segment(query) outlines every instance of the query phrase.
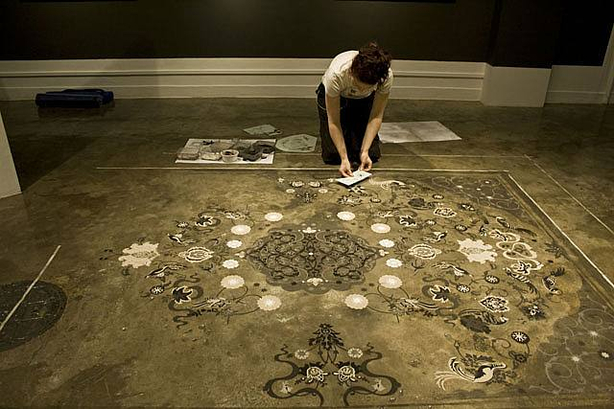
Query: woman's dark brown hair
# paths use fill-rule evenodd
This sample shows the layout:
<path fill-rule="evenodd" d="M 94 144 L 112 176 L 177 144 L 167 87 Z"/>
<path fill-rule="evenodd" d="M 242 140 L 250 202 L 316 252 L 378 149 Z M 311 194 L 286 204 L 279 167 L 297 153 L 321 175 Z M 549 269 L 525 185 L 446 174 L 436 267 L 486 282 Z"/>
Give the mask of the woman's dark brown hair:
<path fill-rule="evenodd" d="M 351 73 L 361 82 L 372 85 L 377 84 L 381 84 L 387 79 L 392 57 L 387 51 L 383 49 L 375 42 L 370 42 L 359 49 L 359 54 L 354 57 L 351 67 Z"/>

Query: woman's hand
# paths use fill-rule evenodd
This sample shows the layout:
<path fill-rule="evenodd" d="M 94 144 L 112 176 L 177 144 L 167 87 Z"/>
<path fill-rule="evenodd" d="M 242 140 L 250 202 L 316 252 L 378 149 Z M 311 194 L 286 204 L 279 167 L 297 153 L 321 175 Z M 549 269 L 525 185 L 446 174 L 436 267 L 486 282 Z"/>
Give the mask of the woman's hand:
<path fill-rule="evenodd" d="M 341 161 L 341 164 L 339 168 L 339 171 L 343 177 L 352 177 L 353 175 L 351 168 L 351 163 L 350 165 L 349 159 L 345 159 Z"/>
<path fill-rule="evenodd" d="M 366 152 L 362 152 L 360 156 L 361 163 L 359 167 L 359 170 L 363 171 L 367 171 L 371 170 L 372 166 L 372 161 L 369 156 L 368 151 Z"/>

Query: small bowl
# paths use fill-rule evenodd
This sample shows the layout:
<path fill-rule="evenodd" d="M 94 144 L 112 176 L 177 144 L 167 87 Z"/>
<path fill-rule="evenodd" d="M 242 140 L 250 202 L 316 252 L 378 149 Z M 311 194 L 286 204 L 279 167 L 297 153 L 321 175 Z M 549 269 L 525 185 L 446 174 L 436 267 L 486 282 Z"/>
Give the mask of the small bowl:
<path fill-rule="evenodd" d="M 239 153 L 238 150 L 232 149 L 226 149 L 228 150 L 224 150 L 221 152 L 222 160 L 223 161 L 228 163 L 237 161 Z"/>

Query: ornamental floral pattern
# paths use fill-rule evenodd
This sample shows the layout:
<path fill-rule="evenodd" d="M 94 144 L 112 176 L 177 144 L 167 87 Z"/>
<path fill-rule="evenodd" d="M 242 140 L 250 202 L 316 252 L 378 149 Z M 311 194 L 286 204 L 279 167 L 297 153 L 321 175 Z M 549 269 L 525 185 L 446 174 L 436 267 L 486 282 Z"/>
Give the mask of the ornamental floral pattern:
<path fill-rule="evenodd" d="M 262 341 L 233 350 L 233 358 L 254 362 L 250 353 L 274 357 L 248 380 L 264 388 L 262 399 L 281 399 L 280 403 L 378 406 L 411 404 L 414 395 L 427 402 L 429 396 L 461 398 L 476 392 L 486 397 L 517 394 L 521 388 L 526 394 L 554 394 L 611 393 L 614 316 L 609 304 L 596 289 L 600 279 L 564 239 L 543 226 L 544 220 L 504 174 L 468 175 L 411 172 L 376 175 L 351 190 L 313 171 L 312 175 L 286 172 L 278 178 L 263 174 L 257 181 L 258 190 L 243 207 L 226 192 L 216 191 L 229 206 L 211 203 L 191 215 L 179 211 L 168 219 L 167 230 L 154 237 L 134 238 L 118 247 L 122 254 L 105 253 L 101 263 L 113 263 L 119 272 L 140 287 L 135 292 L 153 313 L 167 315 L 171 328 L 186 338 L 219 340 L 219 345 L 204 348 L 215 359 L 221 359 L 241 327 L 247 328 Z M 314 333 L 303 342 L 295 336 L 312 324 Z M 332 321 L 318 326 L 320 313 Z M 373 331 L 386 327 L 386 338 Z M 377 351 L 367 340 L 377 340 Z M 230 398 L 225 404 L 241 406 Z M 400 341 L 411 339 L 411 348 Z"/>
<path fill-rule="evenodd" d="M 350 344 L 329 324 L 320 324 L 318 328 L 302 347 L 294 350 L 285 344 L 274 357 L 275 361 L 284 365 L 286 375 L 268 380 L 264 386 L 264 391 L 274 399 L 290 399 L 303 396 L 310 396 L 321 406 L 326 403 L 324 391 L 332 388 L 337 389 L 342 401 L 345 406 L 349 406 L 353 396 L 370 395 L 377 397 L 387 397 L 395 394 L 402 385 L 394 377 L 374 372 L 369 365 L 384 358 L 383 354 L 379 352 L 370 344 L 358 346 L 353 339 Z"/>
<path fill-rule="evenodd" d="M 246 258 L 259 271 L 265 275 L 268 283 L 279 286 L 288 291 L 304 290 L 311 293 L 324 293 L 332 289 L 344 290 L 363 282 L 367 273 L 375 266 L 375 262 L 380 256 L 378 249 L 370 246 L 366 241 L 341 230 L 320 230 L 310 226 L 306 228 L 272 229 L 268 236 L 257 240 L 246 252 Z"/>
<path fill-rule="evenodd" d="M 473 240 L 468 238 L 464 240 L 458 240 L 459 247 L 458 251 L 465 255 L 470 262 L 475 262 L 483 264 L 489 261 L 494 262 L 497 255 L 496 251 L 492 251 L 493 246 L 486 244 L 481 240 Z"/>
<path fill-rule="evenodd" d="M 150 266 L 153 260 L 160 255 L 157 250 L 159 245 L 158 243 L 154 244 L 146 242 L 141 244 L 137 243 L 132 244 L 129 248 L 122 250 L 124 255 L 119 257 L 119 259 L 124 267 L 131 266 L 129 267 L 138 268 L 144 266 Z"/>

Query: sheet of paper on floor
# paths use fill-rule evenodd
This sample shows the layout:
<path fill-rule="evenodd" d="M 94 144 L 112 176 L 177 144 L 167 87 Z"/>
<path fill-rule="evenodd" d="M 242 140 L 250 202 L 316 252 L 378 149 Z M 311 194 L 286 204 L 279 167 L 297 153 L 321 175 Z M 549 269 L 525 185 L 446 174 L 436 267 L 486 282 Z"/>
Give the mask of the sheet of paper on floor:
<path fill-rule="evenodd" d="M 281 135 L 282 131 L 269 124 L 265 124 L 243 129 L 243 131 L 251 135 L 265 135 L 270 136 Z"/>
<path fill-rule="evenodd" d="M 397 122 L 383 123 L 379 132 L 380 140 L 384 143 L 428 142 L 437 141 L 441 141 L 460 140 L 461 138 L 449 129 L 437 121 L 418 121 L 416 122 Z"/>
<path fill-rule="evenodd" d="M 349 177 L 337 178 L 336 181 L 346 186 L 347 187 L 349 187 L 358 183 L 370 177 L 371 173 L 365 171 L 359 170 L 353 172 L 353 176 Z"/>
<path fill-rule="evenodd" d="M 274 151 L 266 157 L 255 161 L 246 161 L 239 157 L 237 161 L 233 162 L 225 162 L 220 159 L 216 161 L 210 160 L 199 159 L 193 160 L 188 160 L 176 159 L 175 163 L 192 164 L 216 164 L 227 165 L 264 164 L 273 164 L 274 158 Z M 204 139 L 190 138 L 186 143 L 185 147 L 192 146 L 203 146 Z M 232 140 L 220 139 L 205 139 L 207 140 L 212 140 L 216 142 L 226 142 L 231 143 L 236 142 Z M 275 143 L 276 139 L 259 139 L 257 140 L 253 140 L 253 142 L 262 141 L 271 142 Z"/>

